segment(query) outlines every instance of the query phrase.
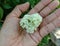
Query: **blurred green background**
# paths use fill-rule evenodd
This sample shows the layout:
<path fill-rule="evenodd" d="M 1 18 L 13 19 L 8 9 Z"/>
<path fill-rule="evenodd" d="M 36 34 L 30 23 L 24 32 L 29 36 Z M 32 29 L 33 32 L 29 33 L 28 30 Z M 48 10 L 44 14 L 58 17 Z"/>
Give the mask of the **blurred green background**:
<path fill-rule="evenodd" d="M 6 16 L 9 14 L 16 5 L 21 4 L 26 2 L 30 2 L 30 9 L 31 9 L 41 0 L 0 0 L 0 30 L 1 28 Z M 48 35 L 44 37 L 42 41 L 37 45 L 40 46 L 46 46 L 50 44 L 50 46 L 56 46 L 51 42 L 50 35 Z M 59 5 L 58 8 L 60 7 Z M 51 45 L 52 44 L 54 45 Z"/>

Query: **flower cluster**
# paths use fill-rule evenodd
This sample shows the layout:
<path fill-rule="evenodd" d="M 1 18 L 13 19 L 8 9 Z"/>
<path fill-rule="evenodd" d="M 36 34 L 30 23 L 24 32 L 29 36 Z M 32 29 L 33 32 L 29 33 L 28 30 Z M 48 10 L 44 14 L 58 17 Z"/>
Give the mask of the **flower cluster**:
<path fill-rule="evenodd" d="M 26 29 L 26 32 L 29 33 L 34 33 L 34 30 L 38 28 L 37 27 L 41 24 L 42 20 L 42 17 L 37 13 L 33 14 L 30 15 L 26 14 L 20 21 L 20 26 L 24 29 Z"/>

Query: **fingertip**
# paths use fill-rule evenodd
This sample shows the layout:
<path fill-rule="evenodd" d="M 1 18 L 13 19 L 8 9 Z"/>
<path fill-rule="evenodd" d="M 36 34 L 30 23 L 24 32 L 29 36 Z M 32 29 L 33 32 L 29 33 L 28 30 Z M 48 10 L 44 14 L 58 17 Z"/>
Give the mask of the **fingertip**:
<path fill-rule="evenodd" d="M 20 17 L 20 15 L 26 11 L 28 10 L 26 9 L 28 9 L 30 4 L 28 3 L 30 2 L 26 2 L 26 3 L 19 5 L 17 5 L 14 9 L 8 16 L 9 18 L 11 16 Z"/>
<path fill-rule="evenodd" d="M 22 5 L 29 7 L 30 3 L 28 2 L 27 2 Z"/>
<path fill-rule="evenodd" d="M 25 3 L 20 6 L 20 10 L 23 12 L 27 11 L 28 7 L 29 9 L 30 4 L 31 3 L 27 2 Z"/>
<path fill-rule="evenodd" d="M 60 4 L 59 0 L 55 0 L 55 2 L 58 6 Z"/>
<path fill-rule="evenodd" d="M 27 2 L 24 4 L 31 5 L 29 4 L 31 3 Z"/>

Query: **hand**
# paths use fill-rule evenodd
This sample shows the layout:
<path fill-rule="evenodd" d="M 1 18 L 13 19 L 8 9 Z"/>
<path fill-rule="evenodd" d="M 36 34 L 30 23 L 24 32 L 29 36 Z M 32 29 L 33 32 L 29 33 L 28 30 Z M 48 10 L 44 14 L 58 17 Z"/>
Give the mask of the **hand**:
<path fill-rule="evenodd" d="M 21 16 L 22 13 L 25 12 L 29 8 L 29 3 L 22 4 L 15 7 L 15 9 L 6 18 L 5 22 L 4 23 L 0 33 L 0 46 L 37 46 L 38 43 L 39 43 L 39 41 L 41 41 L 44 36 L 46 36 L 49 33 L 54 30 L 55 28 L 60 27 L 60 9 L 58 9 L 54 13 L 51 13 L 54 9 L 56 9 L 57 6 L 59 5 L 59 1 L 57 0 L 52 1 L 52 0 L 41 0 L 41 2 L 38 3 L 28 14 L 32 14 L 32 13 L 35 13 L 38 12 L 44 18 L 42 23 L 36 32 L 32 34 L 29 34 L 23 31 L 22 30 L 19 25 L 20 18 L 19 17 Z M 51 13 L 51 14 L 50 13 Z"/>

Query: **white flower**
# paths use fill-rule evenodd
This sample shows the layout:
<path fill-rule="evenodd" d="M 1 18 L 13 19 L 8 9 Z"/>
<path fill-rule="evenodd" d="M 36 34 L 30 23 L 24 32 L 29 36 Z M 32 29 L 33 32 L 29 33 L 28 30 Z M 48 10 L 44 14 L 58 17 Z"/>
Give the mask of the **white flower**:
<path fill-rule="evenodd" d="M 41 24 L 42 20 L 42 18 L 38 13 L 34 13 L 36 14 L 28 15 L 28 14 L 23 17 L 20 22 L 20 26 L 24 29 L 26 29 L 26 32 L 30 33 L 34 33 L 34 30 L 38 28 L 37 27 Z"/>

